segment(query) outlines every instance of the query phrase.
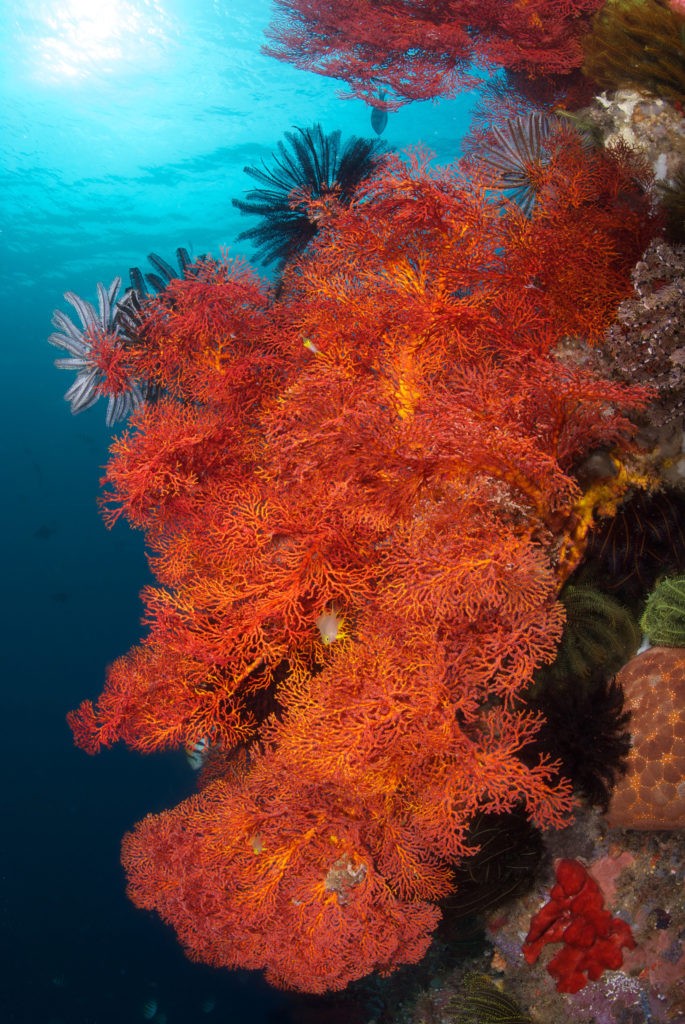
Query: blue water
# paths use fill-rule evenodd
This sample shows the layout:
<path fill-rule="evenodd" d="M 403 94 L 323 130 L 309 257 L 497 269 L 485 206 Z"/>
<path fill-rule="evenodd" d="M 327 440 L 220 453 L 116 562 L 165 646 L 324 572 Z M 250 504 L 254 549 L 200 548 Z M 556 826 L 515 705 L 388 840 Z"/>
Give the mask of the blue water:
<path fill-rule="evenodd" d="M 100 693 L 106 664 L 128 649 L 140 634 L 138 592 L 147 578 L 142 538 L 121 525 L 107 533 L 96 510 L 98 483 L 111 435 L 105 427 L 103 403 L 75 418 L 61 396 L 73 378 L 52 368 L 57 350 L 47 345 L 51 314 L 68 289 L 93 300 L 96 282 L 122 275 L 153 251 L 173 260 L 174 250 L 250 255 L 234 241 L 251 222 L 230 205 L 252 185 L 242 167 L 267 158 L 286 130 L 320 121 L 326 131 L 371 136 L 369 110 L 361 101 L 340 99 L 338 84 L 265 58 L 258 52 L 271 5 L 264 0 L 1 0 L 0 7 L 0 286 L 3 382 L 2 422 L 2 630 L 1 666 L 4 784 L 0 792 L 0 1024 L 118 1024 L 141 1021 L 146 999 L 158 1003 L 158 1021 L 286 1022 L 334 1019 L 331 1003 L 293 1000 L 268 990 L 254 975 L 215 971 L 186 961 L 171 931 L 127 902 L 118 858 L 121 834 L 144 814 L 175 804 L 193 789 L 193 780 L 181 754 L 144 758 L 119 749 L 91 758 L 74 749 L 63 716 L 82 699 Z M 467 123 L 470 98 L 414 106 L 391 115 L 384 138 L 399 149 L 421 142 L 446 163 L 455 157 Z M 209 1014 L 200 1005 L 208 998 L 217 1002 Z"/>

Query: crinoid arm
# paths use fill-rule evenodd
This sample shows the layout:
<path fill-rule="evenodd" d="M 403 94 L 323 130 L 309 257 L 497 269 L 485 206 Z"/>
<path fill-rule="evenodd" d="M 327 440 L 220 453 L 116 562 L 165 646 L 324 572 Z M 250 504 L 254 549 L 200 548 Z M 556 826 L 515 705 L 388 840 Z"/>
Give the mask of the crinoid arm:
<path fill-rule="evenodd" d="M 97 283 L 98 307 L 70 291 L 65 293 L 65 298 L 73 307 L 81 323 L 80 328 L 63 312 L 58 310 L 53 313 L 52 324 L 59 329 L 48 336 L 49 343 L 68 352 L 70 356 L 55 360 L 55 367 L 76 372 L 76 378 L 65 394 L 65 400 L 69 402 L 72 414 L 83 412 L 95 404 L 100 397 L 108 396 L 106 419 L 108 427 L 128 416 L 143 400 L 141 388 L 127 370 L 125 352 L 128 339 L 124 331 L 119 313 L 127 299 L 118 299 L 122 279 L 116 276 L 108 288 L 101 283 Z"/>
<path fill-rule="evenodd" d="M 258 258 L 263 265 L 275 263 L 281 271 L 286 262 L 303 251 L 318 231 L 318 225 L 309 208 L 308 201 L 328 198 L 343 206 L 349 203 L 356 189 L 373 171 L 388 149 L 381 140 L 352 137 L 342 143 L 340 130 L 326 134 L 318 123 L 307 129 L 297 127 L 291 132 L 285 132 L 285 141 L 279 141 L 271 163 L 245 167 L 243 171 L 262 186 L 247 192 L 245 199 L 232 199 L 233 205 L 243 213 L 262 217 L 257 225 L 240 233 L 238 239 L 254 241 Z"/>
<path fill-rule="evenodd" d="M 512 119 L 503 126 L 493 128 L 489 142 L 484 145 L 480 155 L 481 160 L 494 171 L 491 186 L 510 194 L 511 198 L 517 201 L 525 214 L 529 215 L 534 204 L 542 171 L 549 158 L 545 145 L 552 129 L 552 120 L 545 115 L 537 111 L 528 115 Z"/>

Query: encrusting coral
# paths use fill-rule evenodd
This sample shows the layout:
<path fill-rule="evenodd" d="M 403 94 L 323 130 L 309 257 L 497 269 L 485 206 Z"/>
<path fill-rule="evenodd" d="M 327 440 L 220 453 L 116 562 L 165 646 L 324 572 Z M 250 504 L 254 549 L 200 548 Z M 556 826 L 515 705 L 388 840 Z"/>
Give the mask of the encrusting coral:
<path fill-rule="evenodd" d="M 201 792 L 168 811 L 145 818 L 124 840 L 122 855 L 132 900 L 173 925 L 190 957 L 218 966 L 262 969 L 275 985 L 318 993 L 422 958 L 453 884 L 452 868 L 472 853 L 471 826 L 478 815 L 517 812 L 539 828 L 559 828 L 571 815 L 571 787 L 545 755 L 527 762 L 520 754 L 538 732 L 541 717 L 520 702 L 538 665 L 553 658 L 563 624 L 557 591 L 583 556 L 595 504 L 574 478 L 573 468 L 598 447 L 622 448 L 635 432 L 628 415 L 648 401 L 647 389 L 608 381 L 556 357 L 558 342 L 573 331 L 600 338 L 629 286 L 629 270 L 652 233 L 648 209 L 619 157 L 586 151 L 571 132 L 556 136 L 530 218 L 514 205 L 496 208 L 481 181 L 467 181 L 456 167 L 429 170 L 426 156 L 389 157 L 346 209 L 310 199 L 320 229 L 303 256 L 287 265 L 278 299 L 241 264 L 207 260 L 145 303 L 138 341 L 129 353 L 131 374 L 155 382 L 163 396 L 135 411 L 128 430 L 115 440 L 105 476 L 107 521 L 123 516 L 146 533 L 156 584 L 143 590 L 147 636 L 111 667 L 103 695 L 68 716 L 78 745 L 91 752 L 120 740 L 141 751 L 209 745 Z M 630 480 L 620 473 L 606 484 L 601 500 L 618 501 Z M 323 635 L 319 624 L 330 611 L 345 628 Z"/>
<path fill-rule="evenodd" d="M 633 89 L 621 89 L 613 93 L 602 93 L 595 97 L 591 105 L 575 112 L 558 110 L 558 114 L 568 120 L 595 142 L 609 148 L 622 144 L 640 153 L 651 170 L 656 184 L 655 198 L 663 200 L 659 187 L 675 183 L 677 178 L 685 169 L 685 122 L 681 112 L 665 99 L 644 94 Z"/>
<path fill-rule="evenodd" d="M 616 677 L 625 694 L 626 706 L 631 712 L 632 747 L 628 757 L 626 776 L 616 785 L 608 810 L 608 820 L 611 826 L 632 829 L 677 829 L 685 827 L 685 689 L 685 651 L 681 648 L 654 647 L 634 657 Z"/>

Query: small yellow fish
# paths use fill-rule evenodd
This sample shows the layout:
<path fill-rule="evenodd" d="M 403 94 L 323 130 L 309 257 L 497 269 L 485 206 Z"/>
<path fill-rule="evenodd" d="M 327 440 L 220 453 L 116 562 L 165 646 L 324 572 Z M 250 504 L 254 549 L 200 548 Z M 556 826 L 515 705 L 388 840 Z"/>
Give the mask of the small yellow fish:
<path fill-rule="evenodd" d="M 319 615 L 315 621 L 317 627 L 320 633 L 322 642 L 327 645 L 335 641 L 339 634 L 342 624 L 342 619 L 337 613 L 335 609 L 331 609 L 330 611 L 326 611 Z"/>

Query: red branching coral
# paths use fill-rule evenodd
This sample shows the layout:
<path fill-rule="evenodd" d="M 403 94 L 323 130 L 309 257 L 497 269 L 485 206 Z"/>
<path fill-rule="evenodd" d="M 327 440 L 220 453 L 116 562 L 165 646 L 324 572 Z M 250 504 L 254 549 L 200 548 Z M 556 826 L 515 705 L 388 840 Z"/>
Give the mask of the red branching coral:
<path fill-rule="evenodd" d="M 229 403 L 233 417 L 238 416 L 254 404 L 261 389 L 267 387 L 273 373 L 276 345 L 263 345 L 263 335 L 267 322 L 267 297 L 262 284 L 250 269 L 237 261 L 220 263 L 204 258 L 191 274 L 171 280 L 160 294 L 145 304 L 139 332 L 139 342 L 131 356 L 131 368 L 135 378 L 151 380 L 170 394 L 188 401 L 207 402 L 212 396 L 214 386 L 220 387 L 222 403 Z"/>
<path fill-rule="evenodd" d="M 556 989 L 561 992 L 575 993 L 584 987 L 588 980 L 597 980 L 607 969 L 616 970 L 623 964 L 622 948 L 634 949 L 635 943 L 629 925 L 620 918 L 612 918 L 610 912 L 604 908 L 604 898 L 599 887 L 582 864 L 576 861 L 563 859 L 557 863 L 556 875 L 557 881 L 551 890 L 549 900 L 533 918 L 523 948 L 526 961 L 531 964 L 537 961 L 544 946 L 549 943 L 563 943 L 562 947 L 547 964 L 547 970 L 556 981 Z"/>
<path fill-rule="evenodd" d="M 124 841 L 122 858 L 129 877 L 129 894 L 138 906 L 154 909 L 174 926 L 189 956 L 215 966 L 266 969 L 266 978 L 276 986 L 316 992 L 343 988 L 351 981 L 375 970 L 386 973 L 398 963 L 421 959 L 440 914 L 429 899 L 400 895 L 387 885 L 385 872 L 377 867 L 369 839 L 399 859 L 408 856 L 407 871 L 415 857 L 410 835 L 404 836 L 399 822 L 390 834 L 374 836 L 368 818 L 375 811 L 381 832 L 387 819 L 382 802 L 370 809 L 361 797 L 333 786 L 320 787 L 294 777 L 289 766 L 273 755 L 257 759 L 248 772 L 236 770 L 232 777 L 213 783 L 172 811 L 144 819 Z M 431 895 L 446 889 L 445 878 L 429 885 Z M 425 864 L 423 875 L 431 874 L 431 864 Z"/>
<path fill-rule="evenodd" d="M 560 827 L 571 813 L 570 787 L 545 758 L 532 765 L 519 758 L 541 724 L 518 700 L 538 664 L 554 657 L 564 618 L 556 593 L 571 561 L 567 544 L 577 531 L 579 503 L 592 508 L 573 476 L 573 464 L 598 445 L 625 442 L 633 429 L 625 414 L 647 398 L 643 389 L 608 383 L 555 357 L 554 347 L 579 321 L 579 312 L 544 284 L 531 288 L 521 248 L 533 253 L 536 225 L 543 240 L 550 209 L 562 226 L 578 212 L 553 191 L 539 193 L 540 212 L 523 226 L 516 210 L 493 205 L 482 182 L 469 183 L 453 168 L 431 173 L 418 155 L 407 163 L 392 159 L 346 210 L 320 209 L 320 231 L 307 254 L 286 269 L 278 300 L 238 265 L 207 263 L 146 304 L 133 359 L 164 395 L 139 410 L 114 446 L 105 477 L 108 522 L 122 514 L 146 532 L 156 584 L 143 591 L 147 634 L 139 647 L 113 663 L 102 696 L 69 715 L 78 744 L 91 752 L 120 740 L 141 751 L 200 744 L 211 751 L 201 793 L 171 811 L 145 819 L 123 843 L 131 899 L 173 924 L 190 956 L 217 965 L 263 968 L 277 985 L 318 992 L 422 957 L 438 917 L 436 901 L 452 889 L 451 867 L 473 852 L 466 837 L 474 815 L 522 809 L 538 827 Z M 615 240 L 632 237 L 632 211 L 602 194 L 613 216 L 596 208 L 591 176 L 583 212 L 597 244 L 616 251 L 612 261 L 598 261 L 588 324 L 611 318 L 620 281 L 628 288 L 630 255 Z M 565 287 L 583 289 L 591 260 L 582 249 Z M 326 615 L 337 624 L 330 634 L 317 626 Z M 519 260 L 521 279 L 512 284 L 512 260 Z"/>
<path fill-rule="evenodd" d="M 611 151 L 590 149 L 576 132 L 558 124 L 545 143 L 548 152 L 546 165 L 537 169 L 535 202 L 530 219 L 522 211 L 508 220 L 509 228 L 515 234 L 505 269 L 511 288 L 516 280 L 532 291 L 539 292 L 539 308 L 548 315 L 562 316 L 568 335 L 581 335 L 596 344 L 602 338 L 614 319 L 618 305 L 626 293 L 626 278 L 652 239 L 657 227 L 647 211 L 643 186 L 649 177 L 649 171 L 640 159 L 618 149 Z M 579 262 L 585 264 L 585 274 L 579 274 Z"/>
<path fill-rule="evenodd" d="M 476 67 L 498 65 L 531 78 L 553 75 L 566 75 L 579 68 L 584 59 L 579 39 L 588 28 L 590 17 L 602 6 L 602 0 L 432 0 L 402 0 L 379 4 L 371 0 L 337 0 L 323 4 L 318 0 L 276 0 L 276 14 L 267 34 L 271 41 L 266 52 L 295 66 L 344 80 L 355 95 L 382 106 L 395 107 L 404 102 L 454 94 L 456 90 L 473 84 Z M 393 91 L 391 98 L 378 99 L 380 88 Z"/>

